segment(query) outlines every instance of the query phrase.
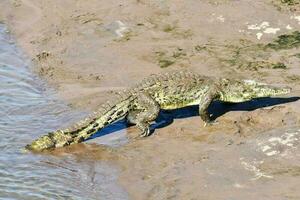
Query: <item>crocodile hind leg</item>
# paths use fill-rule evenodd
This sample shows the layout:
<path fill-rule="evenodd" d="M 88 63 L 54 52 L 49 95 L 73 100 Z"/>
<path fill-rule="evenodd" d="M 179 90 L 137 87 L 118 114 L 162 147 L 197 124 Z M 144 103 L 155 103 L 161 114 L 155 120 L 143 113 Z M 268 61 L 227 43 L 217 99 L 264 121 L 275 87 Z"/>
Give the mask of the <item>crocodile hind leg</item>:
<path fill-rule="evenodd" d="M 211 90 L 206 93 L 208 94 L 203 95 L 201 99 L 200 98 L 199 109 L 199 114 L 201 118 L 205 123 L 204 126 L 206 126 L 208 124 L 212 124 L 212 122 L 209 115 L 208 110 L 209 105 L 216 99 L 217 99 L 218 95 L 217 91 L 215 90 Z"/>
<path fill-rule="evenodd" d="M 136 124 L 136 125 L 141 131 L 141 137 L 145 137 L 150 135 L 150 130 L 149 125 L 150 127 L 150 122 L 154 121 L 157 117 L 160 109 L 159 105 L 149 94 L 145 93 L 139 93 L 138 96 L 136 103 L 137 105 L 137 109 L 130 111 L 127 117 L 127 121 L 132 124 Z"/>
<path fill-rule="evenodd" d="M 137 121 L 136 118 L 137 120 L 137 115 L 143 111 L 144 110 L 131 110 L 126 117 L 127 123 L 130 125 L 136 125 Z"/>

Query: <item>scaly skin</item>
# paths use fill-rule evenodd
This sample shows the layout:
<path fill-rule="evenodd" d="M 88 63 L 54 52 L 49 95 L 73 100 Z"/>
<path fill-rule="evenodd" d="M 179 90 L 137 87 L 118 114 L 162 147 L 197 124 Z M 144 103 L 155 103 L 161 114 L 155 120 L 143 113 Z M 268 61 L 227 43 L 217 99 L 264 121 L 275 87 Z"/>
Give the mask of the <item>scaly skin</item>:
<path fill-rule="evenodd" d="M 128 122 L 135 124 L 142 132 L 141 136 L 145 137 L 150 134 L 149 128 L 149 124 L 157 118 L 160 109 L 174 109 L 192 105 L 199 105 L 199 114 L 201 118 L 205 123 L 209 123 L 210 119 L 207 110 L 212 101 L 217 100 L 234 103 L 247 101 L 254 98 L 275 96 L 289 93 L 291 88 L 280 88 L 258 83 L 254 81 L 225 79 L 219 79 L 203 76 L 190 72 L 173 72 L 160 75 L 155 75 L 151 76 L 135 86 L 122 92 L 112 101 L 107 102 L 96 112 L 91 116 L 68 129 L 64 130 L 58 130 L 47 134 L 36 140 L 31 144 L 26 146 L 27 149 L 35 151 L 41 151 L 45 149 L 60 147 L 82 142 L 90 137 L 104 127 L 120 119 L 127 118 Z"/>

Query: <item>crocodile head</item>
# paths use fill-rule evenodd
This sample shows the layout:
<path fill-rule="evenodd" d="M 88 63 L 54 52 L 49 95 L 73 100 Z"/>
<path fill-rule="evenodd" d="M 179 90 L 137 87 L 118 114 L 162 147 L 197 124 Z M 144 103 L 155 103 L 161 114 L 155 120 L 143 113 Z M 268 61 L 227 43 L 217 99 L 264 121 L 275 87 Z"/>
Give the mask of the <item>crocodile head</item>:
<path fill-rule="evenodd" d="M 276 87 L 261 83 L 256 82 L 252 80 L 236 80 L 222 79 L 220 85 L 220 100 L 222 101 L 235 103 L 247 101 L 256 98 L 265 97 L 269 97 L 287 94 L 291 92 L 291 88 L 287 87 Z"/>

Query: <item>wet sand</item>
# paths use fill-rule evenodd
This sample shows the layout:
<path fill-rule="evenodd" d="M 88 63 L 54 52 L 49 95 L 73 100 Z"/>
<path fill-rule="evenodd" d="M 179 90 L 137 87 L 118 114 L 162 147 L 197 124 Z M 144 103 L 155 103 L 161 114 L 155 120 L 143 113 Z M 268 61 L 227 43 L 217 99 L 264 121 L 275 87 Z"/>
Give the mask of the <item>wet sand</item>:
<path fill-rule="evenodd" d="M 217 102 L 210 108 L 218 123 L 209 127 L 204 127 L 195 107 L 163 114 L 170 122 L 168 126 L 157 129 L 151 137 L 143 139 L 132 139 L 126 145 L 116 148 L 104 148 L 100 145 L 82 144 L 58 150 L 57 155 L 68 153 L 94 160 L 110 160 L 121 168 L 120 184 L 127 190 L 132 199 L 273 199 L 299 199 L 299 143 L 300 137 L 296 128 L 299 124 L 299 102 L 297 98 L 299 89 L 300 74 L 299 67 L 300 59 L 297 41 L 290 47 L 270 48 L 266 50 L 257 44 L 264 45 L 275 42 L 279 35 L 288 34 L 300 29 L 300 4 L 290 5 L 282 4 L 277 1 L 244 1 L 210 0 L 185 2 L 181 1 L 145 1 L 141 0 L 129 1 L 59 1 L 16 0 L 0 2 L 0 21 L 4 22 L 33 63 L 33 71 L 45 80 L 58 92 L 59 96 L 76 109 L 91 111 L 113 95 L 114 91 L 131 85 L 151 74 L 173 70 L 191 70 L 206 75 L 253 79 L 272 84 L 291 86 L 295 90 L 289 97 L 273 99 L 263 99 L 237 105 L 224 105 Z M 139 132 L 134 126 L 125 130 L 130 138 L 134 138 Z M 278 139 L 291 128 L 290 140 Z M 271 139 L 276 137 L 280 144 L 274 143 L 261 146 Z M 88 141 L 97 143 L 98 138 Z M 271 147 L 276 149 L 269 152 Z"/>

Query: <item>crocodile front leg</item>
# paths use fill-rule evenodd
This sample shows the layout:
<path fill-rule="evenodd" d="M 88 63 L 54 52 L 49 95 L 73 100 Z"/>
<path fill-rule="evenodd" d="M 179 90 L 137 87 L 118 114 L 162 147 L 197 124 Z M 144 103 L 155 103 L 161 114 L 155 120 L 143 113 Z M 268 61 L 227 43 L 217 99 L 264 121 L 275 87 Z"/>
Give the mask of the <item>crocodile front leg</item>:
<path fill-rule="evenodd" d="M 211 123 L 211 120 L 209 114 L 207 110 L 210 104 L 218 97 L 218 93 L 216 89 L 211 89 L 205 94 L 204 94 L 200 100 L 199 105 L 199 114 L 201 118 L 205 123 L 204 127 L 206 124 Z"/>
<path fill-rule="evenodd" d="M 150 127 L 150 122 L 154 121 L 157 117 L 160 109 L 159 105 L 149 94 L 145 93 L 139 93 L 136 101 L 137 107 L 137 109 L 129 111 L 129 113 L 127 117 L 127 121 L 132 124 L 136 124 L 136 125 L 141 131 L 141 137 L 145 137 L 150 135 L 150 130 L 149 125 Z"/>

